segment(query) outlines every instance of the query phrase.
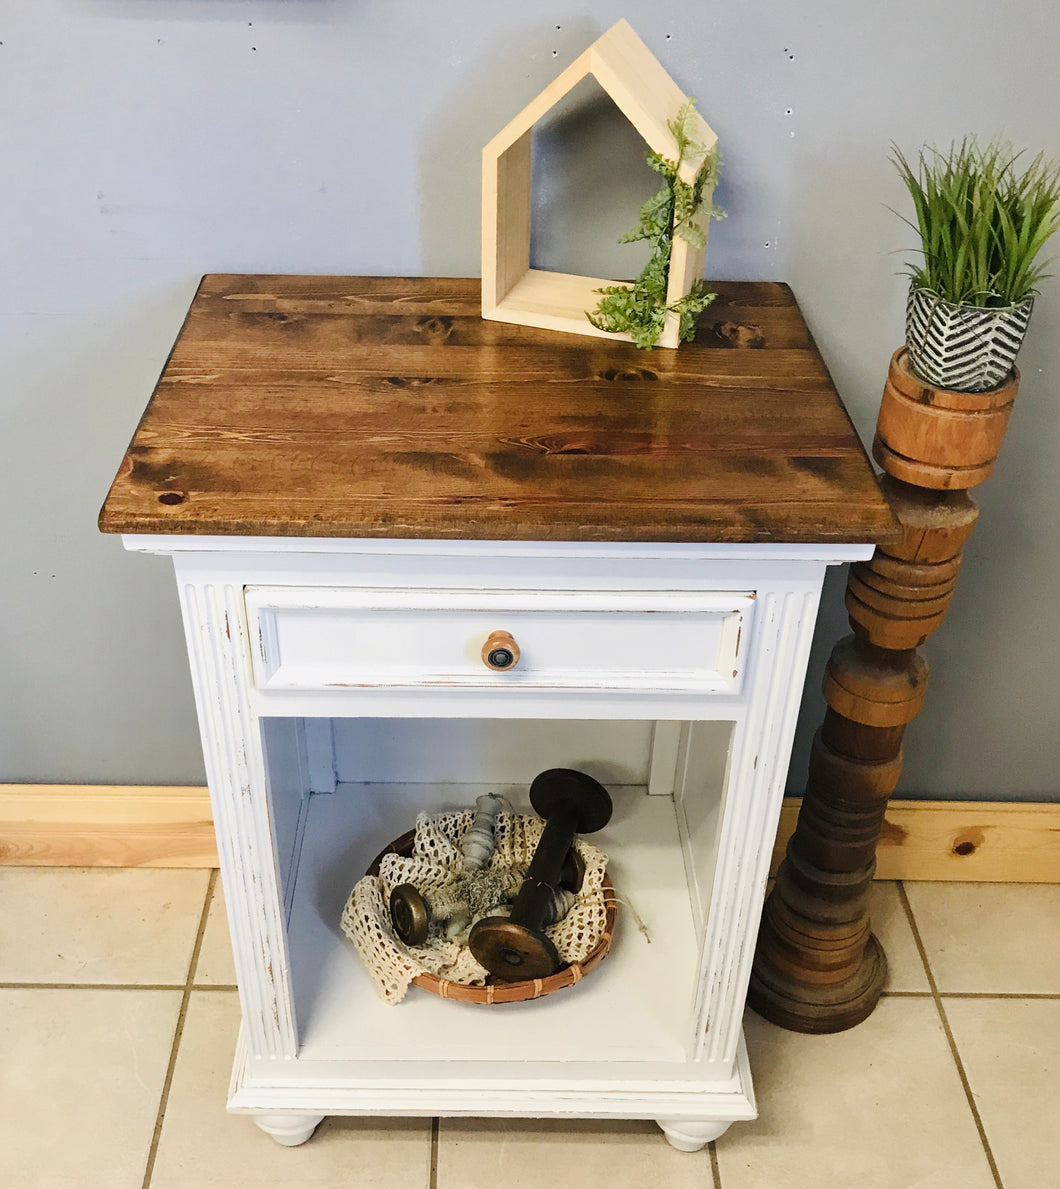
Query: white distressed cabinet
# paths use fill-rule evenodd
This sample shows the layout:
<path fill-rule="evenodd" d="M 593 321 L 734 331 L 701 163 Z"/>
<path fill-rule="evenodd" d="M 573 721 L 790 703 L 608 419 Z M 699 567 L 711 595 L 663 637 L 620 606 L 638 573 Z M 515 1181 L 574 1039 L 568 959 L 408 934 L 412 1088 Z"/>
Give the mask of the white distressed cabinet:
<path fill-rule="evenodd" d="M 862 451 L 783 285 L 721 286 L 716 318 L 675 362 L 477 319 L 477 283 L 345 278 L 207 277 L 105 505 L 100 522 L 133 549 L 173 556 L 215 818 L 243 1016 L 228 1109 L 248 1113 L 282 1144 L 301 1144 L 325 1114 L 653 1118 L 676 1147 L 692 1151 L 756 1112 L 740 1023 L 822 579 L 828 565 L 866 556 L 891 523 Z M 486 1006 L 451 1003 L 413 987 L 396 1007 L 380 1001 L 338 923 L 347 894 L 379 850 L 412 826 L 419 809 L 465 807 L 484 789 L 507 792 L 520 805 L 535 773 L 553 766 L 583 767 L 609 787 L 616 812 L 599 836 L 622 905 L 609 958 L 577 986 L 533 1002 Z M 513 670 L 495 672 L 481 661 L 482 643 L 495 630 L 511 632 L 522 654 Z"/>

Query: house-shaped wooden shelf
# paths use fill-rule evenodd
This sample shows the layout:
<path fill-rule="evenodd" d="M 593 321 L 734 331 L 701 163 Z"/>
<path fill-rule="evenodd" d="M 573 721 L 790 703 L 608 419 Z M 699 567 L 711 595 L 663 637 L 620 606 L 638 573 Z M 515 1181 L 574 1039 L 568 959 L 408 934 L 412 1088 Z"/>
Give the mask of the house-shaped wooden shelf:
<path fill-rule="evenodd" d="M 483 318 L 630 342 L 629 336 L 597 330 L 585 315 L 600 302 L 594 290 L 618 282 L 530 268 L 531 184 L 531 144 L 534 125 L 586 76 L 593 77 L 652 149 L 670 159 L 677 159 L 678 148 L 668 124 L 687 100 L 685 95 L 624 19 L 591 45 L 483 149 L 482 310 Z M 696 249 L 679 237 L 673 239 L 667 297 L 668 306 L 680 299 L 702 275 L 705 247 Z M 670 314 L 659 340 L 660 347 L 679 346 L 679 315 Z M 718 138 L 698 114 L 698 140 L 710 151 Z M 684 162 L 679 176 L 690 185 L 694 180 L 697 163 Z M 704 192 L 703 211 L 710 211 L 710 189 Z M 705 231 L 709 215 L 703 215 L 701 225 Z"/>

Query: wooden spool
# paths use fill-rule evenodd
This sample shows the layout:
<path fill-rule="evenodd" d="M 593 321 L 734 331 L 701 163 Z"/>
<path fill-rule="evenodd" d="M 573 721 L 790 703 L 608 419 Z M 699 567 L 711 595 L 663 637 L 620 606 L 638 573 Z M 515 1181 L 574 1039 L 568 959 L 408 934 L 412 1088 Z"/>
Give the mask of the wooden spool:
<path fill-rule="evenodd" d="M 956 581 L 963 556 L 959 553 L 943 561 L 930 563 L 909 561 L 889 554 L 877 549 L 871 559 L 865 562 L 854 563 L 856 567 L 884 579 L 890 579 L 896 582 L 926 588 L 939 586 L 948 581 Z"/>
<path fill-rule="evenodd" d="M 821 872 L 834 873 L 864 868 L 874 860 L 876 844 L 883 817 L 883 807 L 875 814 L 862 814 L 856 825 L 844 831 L 843 826 L 832 818 L 822 815 L 816 816 L 807 808 L 805 829 L 792 838 L 792 847 L 810 864 Z"/>
<path fill-rule="evenodd" d="M 796 977 L 812 985 L 821 986 L 833 985 L 847 981 L 857 970 L 866 938 L 864 930 L 860 931 L 841 948 L 833 949 L 815 945 L 807 947 L 807 939 L 800 934 L 789 943 L 778 928 L 776 943 L 771 947 L 770 956 L 774 969 L 790 978 Z"/>
<path fill-rule="evenodd" d="M 849 757 L 836 751 L 829 744 L 824 723 L 814 737 L 810 752 L 808 785 L 821 797 L 834 804 L 849 804 L 857 807 L 861 815 L 877 806 L 883 806 L 897 785 L 902 768 L 903 760 L 900 734 L 896 742 L 888 742 L 884 745 L 894 750 L 886 756 L 869 760 Z"/>
<path fill-rule="evenodd" d="M 812 937 L 813 948 L 820 953 L 842 951 L 853 945 L 863 945 L 868 930 L 866 920 L 847 921 L 830 924 L 817 923 L 813 925 L 812 934 L 807 932 L 807 922 L 801 917 L 793 913 L 785 901 L 776 896 L 768 900 L 764 911 L 766 919 L 776 926 L 781 937 L 796 940 L 802 937 Z"/>
<path fill-rule="evenodd" d="M 473 926 L 467 944 L 475 959 L 497 979 L 516 981 L 544 979 L 559 971 L 561 959 L 545 929 L 548 911 L 576 834 L 597 832 L 612 818 L 612 800 L 602 785 L 588 774 L 574 769 L 558 768 L 539 773 L 528 790 L 531 803 L 546 824 L 526 875 L 508 916 L 483 918 Z"/>
<path fill-rule="evenodd" d="M 904 602 L 919 602 L 948 598 L 956 584 L 956 572 L 946 574 L 947 566 L 924 567 L 897 561 L 886 573 L 881 573 L 870 562 L 853 563 L 849 573 L 862 588 L 881 597 Z M 872 602 L 871 596 L 865 600 Z"/>
<path fill-rule="evenodd" d="M 877 647 L 898 651 L 913 649 L 923 643 L 942 622 L 952 598 L 952 589 L 942 597 L 922 599 L 899 598 L 879 591 L 860 580 L 858 575 L 850 573 L 845 598 L 845 604 L 854 633 Z"/>
<path fill-rule="evenodd" d="M 974 529 L 979 513 L 975 500 L 964 491 L 943 492 L 920 489 L 886 474 L 880 478 L 880 485 L 901 527 L 901 537 L 888 542 L 886 552 L 889 557 L 905 561 L 928 564 L 950 561 L 959 556 L 962 548 Z"/>
<path fill-rule="evenodd" d="M 874 869 L 870 866 L 856 878 L 837 879 L 832 884 L 827 895 L 821 895 L 824 877 L 829 873 L 820 873 L 806 860 L 793 854 L 789 843 L 784 862 L 778 873 L 771 897 L 782 900 L 803 924 L 803 931 L 809 936 L 815 936 L 820 926 L 851 925 L 864 919 L 868 908 L 868 894 Z M 814 873 L 823 877 L 819 881 Z"/>
<path fill-rule="evenodd" d="M 792 887 L 801 890 L 803 894 L 814 899 L 816 916 L 812 918 L 825 922 L 838 922 L 856 919 L 861 913 L 853 908 L 856 903 L 867 899 L 868 889 L 875 871 L 875 857 L 856 868 L 844 871 L 826 870 L 818 867 L 799 850 L 793 834 L 786 851 L 786 875 Z M 795 902 L 789 897 L 789 904 Z"/>
<path fill-rule="evenodd" d="M 922 592 L 910 587 L 901 588 L 894 584 L 887 585 L 864 580 L 862 573 L 852 570 L 849 577 L 849 588 L 861 602 L 888 615 L 900 618 L 928 618 L 945 612 L 951 601 L 954 583 L 949 583 L 948 588 L 939 593 Z"/>
<path fill-rule="evenodd" d="M 1019 375 L 1015 368 L 1005 384 L 982 393 L 963 393 L 931 385 L 916 375 L 909 365 L 906 348 L 902 347 L 892 357 L 872 448 L 873 456 L 887 472 L 902 480 L 923 487 L 943 490 L 968 488 L 983 482 L 991 473 L 1000 450 L 1019 383 Z"/>
<path fill-rule="evenodd" d="M 921 709 L 926 692 L 928 669 L 926 661 L 912 652 L 893 655 L 849 635 L 835 646 L 827 664 L 823 685 L 824 696 L 829 706 L 845 718 L 867 726 L 890 727 L 903 725 L 914 719 Z"/>
<path fill-rule="evenodd" d="M 816 989 L 845 981 L 856 974 L 869 934 L 867 917 L 858 921 L 830 924 L 814 923 L 811 933 L 806 932 L 807 921 L 792 912 L 780 897 L 771 897 L 766 904 L 763 921 L 769 940 L 769 962 L 776 973 L 791 981 L 806 979 Z"/>
<path fill-rule="evenodd" d="M 848 590 L 844 598 L 850 624 L 858 636 L 877 646 L 904 651 L 918 647 L 925 642 L 943 621 L 945 613 L 939 613 L 931 617 L 907 619 L 889 617 L 858 601 L 855 595 Z"/>
<path fill-rule="evenodd" d="M 952 598 L 961 561 L 961 549 L 975 525 L 979 508 L 964 491 L 948 492 L 924 491 L 885 475 L 883 484 L 903 531 L 900 540 L 889 544 L 886 554 L 878 550 L 869 561 L 852 565 L 844 601 L 855 633 L 878 648 L 901 651 L 919 647 L 942 623 Z"/>
<path fill-rule="evenodd" d="M 887 761 L 900 754 L 905 728 L 904 724 L 882 727 L 862 724 L 844 717 L 828 706 L 820 728 L 821 741 L 834 753 L 857 763 L 870 764 Z"/>

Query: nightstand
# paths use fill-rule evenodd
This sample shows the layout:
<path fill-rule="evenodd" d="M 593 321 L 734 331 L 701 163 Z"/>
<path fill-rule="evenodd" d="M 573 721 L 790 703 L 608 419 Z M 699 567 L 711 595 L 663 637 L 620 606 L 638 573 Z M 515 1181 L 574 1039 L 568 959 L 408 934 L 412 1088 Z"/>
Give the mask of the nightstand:
<path fill-rule="evenodd" d="M 693 344 L 644 354 L 626 345 L 482 321 L 477 281 L 326 277 L 212 276 L 205 278 L 100 516 L 102 530 L 122 534 L 126 547 L 171 556 L 176 567 L 244 1016 L 228 1109 L 249 1113 L 281 1143 L 300 1144 L 325 1114 L 656 1118 L 674 1146 L 692 1151 L 756 1112 L 740 1023 L 821 585 L 827 565 L 867 557 L 894 526 L 869 464 L 785 285 L 723 282 Z M 598 836 L 623 906 L 610 957 L 580 984 L 538 1001 L 482 1007 L 451 1003 L 413 988 L 399 1006 L 381 1003 L 339 925 L 344 898 L 380 849 L 412 826 L 419 809 L 465 807 L 486 787 L 522 800 L 534 774 L 551 766 L 583 767 L 611 790 L 615 817 Z M 502 672 L 482 663 L 482 644 L 494 630 L 511 633 L 520 663 Z"/>

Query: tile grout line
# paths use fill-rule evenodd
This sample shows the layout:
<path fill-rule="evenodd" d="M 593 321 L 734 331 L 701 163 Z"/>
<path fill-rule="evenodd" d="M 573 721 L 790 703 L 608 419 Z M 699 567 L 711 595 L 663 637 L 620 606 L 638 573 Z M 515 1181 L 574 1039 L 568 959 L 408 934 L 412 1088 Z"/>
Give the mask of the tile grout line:
<path fill-rule="evenodd" d="M 898 892 L 929 982 L 932 997 L 941 1023 L 976 1127 L 997 1189 L 1004 1189 L 998 1168 L 987 1137 L 982 1119 L 976 1103 L 966 1071 L 953 1035 L 927 954 L 903 881 L 896 881 Z"/>
<path fill-rule="evenodd" d="M 975 992 L 957 991 L 943 992 L 939 991 L 938 996 L 943 1000 L 963 1000 L 967 999 L 984 1000 L 1023 1000 L 1027 999 L 1053 1001 L 1060 1000 L 1060 992 L 1047 993 L 989 992 Z M 881 997 L 934 998 L 931 991 L 884 991 Z"/>
<path fill-rule="evenodd" d="M 723 1189 L 716 1146 L 716 1141 L 711 1141 L 708 1145 L 713 1189 Z"/>
<path fill-rule="evenodd" d="M 32 982 L 0 982 L 0 989 L 5 990 L 25 989 L 30 990 L 78 990 L 127 991 L 183 991 L 185 983 L 158 983 L 154 984 L 132 983 L 92 983 Z"/>
<path fill-rule="evenodd" d="M 437 1189 L 440 1122 L 439 1117 L 433 1117 L 431 1125 L 429 1170 L 428 1189 Z"/>
<path fill-rule="evenodd" d="M 1008 999 L 1021 1000 L 1060 1000 L 1060 993 L 1027 993 L 1005 992 L 940 992 L 941 999 L 979 999 L 986 1000 L 991 999 L 1004 1000 Z"/>
<path fill-rule="evenodd" d="M 153 1133 L 140 1189 L 149 1189 L 157 1156 L 160 1137 L 171 1088 L 179 1048 L 182 1038 L 187 1011 L 194 985 L 194 981 L 210 908 L 213 900 L 219 871 L 211 869 L 185 982 L 163 1085 L 158 1106 Z"/>

